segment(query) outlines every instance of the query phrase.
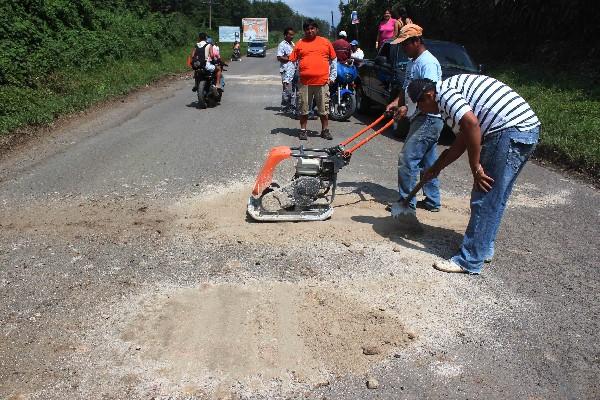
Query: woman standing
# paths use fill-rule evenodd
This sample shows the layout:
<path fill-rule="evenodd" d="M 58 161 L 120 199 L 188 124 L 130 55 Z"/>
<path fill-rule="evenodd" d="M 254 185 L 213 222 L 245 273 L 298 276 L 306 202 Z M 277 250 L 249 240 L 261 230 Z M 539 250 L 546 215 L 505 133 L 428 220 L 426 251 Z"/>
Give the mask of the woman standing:
<path fill-rule="evenodd" d="M 377 39 L 375 46 L 377 48 L 382 45 L 384 41 L 391 39 L 397 36 L 399 31 L 398 22 L 396 19 L 392 18 L 392 14 L 390 10 L 386 9 L 383 15 L 383 17 L 379 24 Z"/>

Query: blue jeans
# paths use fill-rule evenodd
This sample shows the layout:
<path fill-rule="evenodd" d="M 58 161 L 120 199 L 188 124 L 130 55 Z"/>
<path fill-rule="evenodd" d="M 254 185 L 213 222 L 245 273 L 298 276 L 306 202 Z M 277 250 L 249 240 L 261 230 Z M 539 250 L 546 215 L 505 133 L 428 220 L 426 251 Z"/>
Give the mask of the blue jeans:
<path fill-rule="evenodd" d="M 418 115 L 411 121 L 409 132 L 407 136 L 398 161 L 398 188 L 399 196 L 401 200 L 407 197 L 411 190 L 415 187 L 421 171 L 430 167 L 434 164 L 437 159 L 436 145 L 443 127 L 443 120 L 438 117 L 434 117 L 426 115 Z M 423 192 L 426 197 L 425 201 L 427 205 L 436 208 L 440 207 L 439 179 L 435 178 L 428 182 L 423 187 Z M 411 208 L 416 208 L 416 198 L 413 198 L 410 203 Z"/>
<path fill-rule="evenodd" d="M 474 274 L 480 274 L 485 259 L 491 259 L 494 253 L 494 243 L 506 205 L 514 184 L 526 162 L 534 151 L 539 138 L 539 126 L 528 131 L 522 132 L 514 128 L 509 128 L 487 135 L 484 139 L 480 157 L 480 162 L 486 174 L 494 179 L 492 189 L 486 193 L 474 188 L 471 194 L 471 215 L 460 250 L 451 260 L 468 272 Z"/>

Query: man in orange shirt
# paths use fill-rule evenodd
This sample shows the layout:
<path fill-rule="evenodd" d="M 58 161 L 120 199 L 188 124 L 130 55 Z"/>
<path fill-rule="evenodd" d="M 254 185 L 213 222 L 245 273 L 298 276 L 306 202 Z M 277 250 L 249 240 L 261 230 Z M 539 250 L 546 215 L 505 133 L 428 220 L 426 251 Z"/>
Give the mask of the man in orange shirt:
<path fill-rule="evenodd" d="M 306 129 L 309 111 L 314 96 L 322 126 L 321 137 L 329 140 L 333 139 L 328 128 L 329 100 L 329 85 L 337 78 L 336 55 L 331 42 L 325 38 L 318 36 L 318 24 L 313 20 L 308 18 L 303 25 L 304 37 L 296 45 L 289 58 L 293 62 L 298 62 L 300 79 L 298 91 L 298 105 L 300 117 L 300 129 L 299 140 L 307 140 L 307 134 Z"/>

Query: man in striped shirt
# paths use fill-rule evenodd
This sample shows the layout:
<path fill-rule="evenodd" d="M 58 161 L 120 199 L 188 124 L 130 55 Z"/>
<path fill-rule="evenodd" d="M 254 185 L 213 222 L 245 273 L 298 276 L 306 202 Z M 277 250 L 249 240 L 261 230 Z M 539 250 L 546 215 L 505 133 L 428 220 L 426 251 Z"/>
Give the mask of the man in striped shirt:
<path fill-rule="evenodd" d="M 491 261 L 494 253 L 494 243 L 504 210 L 515 181 L 538 142 L 540 130 L 540 121 L 524 99 L 505 84 L 493 78 L 481 75 L 461 74 L 436 83 L 430 80 L 414 80 L 408 87 L 408 94 L 422 112 L 432 113 L 440 112 L 445 122 L 457 135 L 453 144 L 443 156 L 439 158 L 433 166 L 424 173 L 423 179 L 428 180 L 438 176 L 441 171 L 467 151 L 474 182 L 471 198 L 471 216 L 460 250 L 449 260 L 440 260 L 433 265 L 436 269 L 446 272 L 465 272 L 479 275 L 485 262 Z"/>

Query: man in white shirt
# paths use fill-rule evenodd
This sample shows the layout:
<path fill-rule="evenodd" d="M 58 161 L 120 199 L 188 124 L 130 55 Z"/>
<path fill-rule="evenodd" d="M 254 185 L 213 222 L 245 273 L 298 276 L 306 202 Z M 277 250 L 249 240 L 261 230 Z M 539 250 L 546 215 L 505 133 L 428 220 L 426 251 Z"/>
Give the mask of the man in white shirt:
<path fill-rule="evenodd" d="M 351 43 L 351 48 L 352 52 L 351 54 L 351 58 L 355 60 L 363 60 L 364 58 L 364 52 L 358 47 L 360 43 L 356 40 L 352 40 Z"/>
<path fill-rule="evenodd" d="M 282 79 L 282 97 L 281 104 L 282 112 L 288 112 L 292 106 L 293 102 L 292 95 L 292 83 L 295 71 L 294 63 L 289 60 L 289 57 L 292 52 L 294 47 L 293 38 L 295 33 L 292 28 L 289 27 L 284 30 L 284 40 L 279 45 L 277 51 L 277 59 L 280 63 L 280 67 L 279 71 Z"/>

